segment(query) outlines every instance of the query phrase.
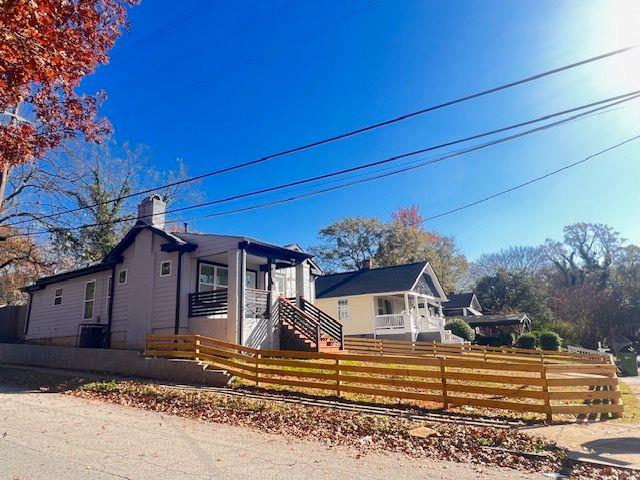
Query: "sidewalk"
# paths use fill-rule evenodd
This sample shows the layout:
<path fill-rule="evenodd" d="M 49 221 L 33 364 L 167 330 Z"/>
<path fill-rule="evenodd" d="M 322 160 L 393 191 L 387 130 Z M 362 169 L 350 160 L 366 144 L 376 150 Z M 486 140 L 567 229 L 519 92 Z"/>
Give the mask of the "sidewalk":
<path fill-rule="evenodd" d="M 629 424 L 607 421 L 601 422 L 579 423 L 544 426 L 546 425 L 522 427 L 522 430 L 543 436 L 554 441 L 570 450 L 569 458 L 579 460 L 601 462 L 622 467 L 632 468 L 640 470 L 640 424 Z M 628 385 L 636 396 L 640 398 L 640 377 L 628 377 L 621 380 Z"/>

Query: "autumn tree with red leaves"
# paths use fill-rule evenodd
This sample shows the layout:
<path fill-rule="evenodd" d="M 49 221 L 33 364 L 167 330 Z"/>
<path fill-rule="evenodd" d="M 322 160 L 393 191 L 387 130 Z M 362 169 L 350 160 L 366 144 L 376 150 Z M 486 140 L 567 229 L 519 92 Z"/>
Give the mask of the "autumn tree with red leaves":
<path fill-rule="evenodd" d="M 66 140 L 81 134 L 89 141 L 99 141 L 111 132 L 109 121 L 98 117 L 98 108 L 105 98 L 104 91 L 91 95 L 79 95 L 74 90 L 82 79 L 108 60 L 107 52 L 111 49 L 127 23 L 126 7 L 135 4 L 138 0 L 0 0 L 0 212 L 8 176 L 12 168 L 40 157 Z"/>

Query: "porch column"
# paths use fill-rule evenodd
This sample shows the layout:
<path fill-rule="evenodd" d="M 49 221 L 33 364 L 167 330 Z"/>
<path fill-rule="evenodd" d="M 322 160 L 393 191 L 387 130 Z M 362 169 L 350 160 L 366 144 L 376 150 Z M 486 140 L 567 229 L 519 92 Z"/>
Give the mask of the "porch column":
<path fill-rule="evenodd" d="M 306 260 L 296 265 L 295 269 L 296 281 L 296 297 L 303 297 L 305 300 L 312 301 L 310 297 L 310 290 L 309 286 L 310 280 L 310 267 L 307 261 Z"/>
<path fill-rule="evenodd" d="M 277 307 L 276 304 L 278 299 L 278 295 L 273 278 L 275 266 L 271 259 L 269 259 L 267 265 L 267 277 L 265 289 L 269 291 L 269 312 L 267 320 L 267 330 L 268 328 L 267 337 L 272 348 L 276 349 L 280 349 L 280 327 L 276 320 L 274 313 Z"/>
<path fill-rule="evenodd" d="M 228 273 L 228 292 L 227 337 L 228 341 L 242 344 L 244 308 L 246 265 L 246 252 L 242 249 L 230 250 L 227 255 Z"/>

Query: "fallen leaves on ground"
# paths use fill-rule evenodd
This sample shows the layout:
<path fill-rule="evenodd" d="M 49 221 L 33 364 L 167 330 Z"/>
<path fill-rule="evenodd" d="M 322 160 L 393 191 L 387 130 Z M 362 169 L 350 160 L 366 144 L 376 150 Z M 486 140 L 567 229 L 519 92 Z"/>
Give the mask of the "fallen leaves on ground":
<path fill-rule="evenodd" d="M 526 471 L 570 473 L 571 478 L 581 479 L 624 480 L 640 479 L 640 474 L 622 469 L 581 465 L 575 466 L 566 461 L 566 452 L 543 438 L 513 430 L 458 424 L 428 424 L 433 433 L 426 436 L 410 435 L 412 430 L 425 426 L 424 422 L 310 406 L 231 396 L 206 391 L 186 390 L 136 382 L 112 381 L 92 383 L 66 392 L 79 397 L 102 400 L 111 403 L 177 415 L 197 420 L 247 427 L 274 434 L 308 440 L 319 441 L 328 446 L 344 446 L 354 449 L 358 456 L 373 452 L 391 452 L 404 454 L 416 458 L 429 458 L 493 466 L 508 467 Z"/>

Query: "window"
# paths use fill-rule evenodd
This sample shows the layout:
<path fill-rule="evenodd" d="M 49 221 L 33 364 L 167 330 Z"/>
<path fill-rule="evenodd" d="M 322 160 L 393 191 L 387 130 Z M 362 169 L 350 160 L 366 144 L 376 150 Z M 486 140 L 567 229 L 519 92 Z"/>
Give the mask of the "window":
<path fill-rule="evenodd" d="M 209 264 L 201 263 L 199 268 L 198 287 L 199 292 L 211 291 L 222 288 L 227 288 L 228 284 L 228 271 L 227 267 L 213 265 Z"/>
<path fill-rule="evenodd" d="M 245 284 L 246 288 L 250 288 L 255 289 L 257 285 L 257 277 L 256 272 L 252 271 L 246 271 L 245 282 Z"/>
<path fill-rule="evenodd" d="M 337 306 L 338 320 L 342 321 L 344 320 L 348 320 L 349 318 L 348 301 L 349 300 L 343 299 L 337 301 Z"/>
<path fill-rule="evenodd" d="M 391 300 L 383 299 L 378 297 L 377 302 L 378 315 L 388 315 L 393 314 L 393 304 Z"/>
<path fill-rule="evenodd" d="M 171 261 L 163 261 L 161 264 L 160 272 L 160 276 L 167 276 L 171 275 Z"/>
<path fill-rule="evenodd" d="M 54 295 L 54 305 L 60 305 L 62 302 L 63 289 L 61 288 L 57 289 L 56 288 Z"/>
<path fill-rule="evenodd" d="M 85 320 L 89 320 L 93 319 L 94 306 L 95 296 L 96 284 L 95 280 L 85 284 L 84 304 L 83 319 Z"/>
<path fill-rule="evenodd" d="M 118 283 L 121 285 L 123 285 L 127 283 L 127 270 L 125 269 L 123 270 L 121 270 L 118 275 Z"/>

